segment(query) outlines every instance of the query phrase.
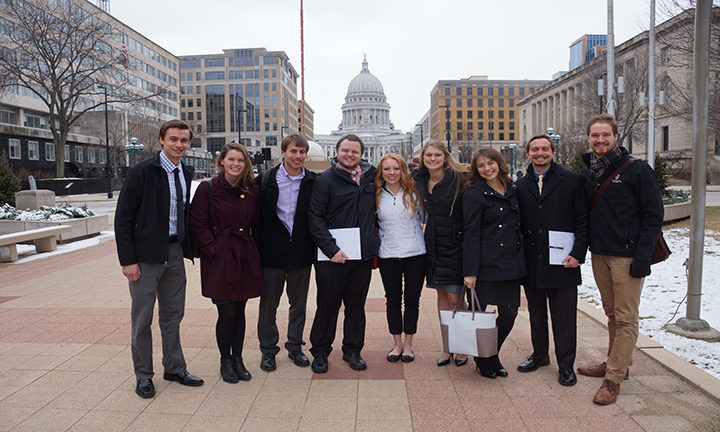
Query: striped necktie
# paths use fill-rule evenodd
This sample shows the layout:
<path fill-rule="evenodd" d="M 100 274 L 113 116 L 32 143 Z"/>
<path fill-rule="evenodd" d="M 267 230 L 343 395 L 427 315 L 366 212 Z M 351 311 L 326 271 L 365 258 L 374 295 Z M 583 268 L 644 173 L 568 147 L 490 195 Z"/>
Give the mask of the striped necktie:
<path fill-rule="evenodd" d="M 543 174 L 539 174 L 541 175 L 538 175 L 538 186 L 540 196 L 542 194 L 543 180 L 544 175 Z"/>

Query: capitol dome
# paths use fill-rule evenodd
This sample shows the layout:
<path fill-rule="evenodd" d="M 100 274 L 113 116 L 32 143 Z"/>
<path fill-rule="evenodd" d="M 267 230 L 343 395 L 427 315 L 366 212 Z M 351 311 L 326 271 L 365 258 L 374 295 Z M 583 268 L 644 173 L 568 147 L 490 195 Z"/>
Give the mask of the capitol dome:
<path fill-rule="evenodd" d="M 367 94 L 373 94 L 385 97 L 382 85 L 379 79 L 369 72 L 368 63 L 365 59 L 362 64 L 362 70 L 357 76 L 352 79 L 348 87 L 347 97 L 355 96 L 359 96 Z"/>
<path fill-rule="evenodd" d="M 382 85 L 379 79 L 369 72 L 367 59 L 363 58 L 361 72 L 351 80 L 342 109 L 342 121 L 338 130 L 351 132 L 389 131 L 395 129 L 390 120 L 390 106 L 387 102 Z"/>

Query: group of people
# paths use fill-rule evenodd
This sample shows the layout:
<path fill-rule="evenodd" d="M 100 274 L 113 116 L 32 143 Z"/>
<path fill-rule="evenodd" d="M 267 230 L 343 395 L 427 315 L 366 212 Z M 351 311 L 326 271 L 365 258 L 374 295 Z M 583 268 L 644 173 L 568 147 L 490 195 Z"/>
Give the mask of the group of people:
<path fill-rule="evenodd" d="M 188 372 L 180 344 L 179 324 L 183 317 L 186 281 L 183 258 L 200 257 L 202 294 L 217 307 L 216 334 L 222 380 L 232 383 L 252 379 L 242 357 L 245 329 L 246 300 L 260 297 L 257 331 L 261 354 L 260 369 L 275 371 L 280 337 L 275 317 L 284 288 L 290 305 L 285 349 L 295 365 L 327 373 L 341 305 L 344 309 L 342 358 L 355 371 L 368 368 L 362 356 L 366 326 L 365 305 L 373 268 L 379 268 L 386 298 L 386 317 L 393 344 L 386 357 L 389 362 L 412 362 L 415 358 L 412 342 L 417 329 L 422 285 L 437 290 L 437 309 L 466 308 L 465 287 L 476 291 L 482 311 L 492 304 L 497 312 L 497 353 L 513 327 L 520 303 L 520 285 L 524 286 L 530 318 L 533 353 L 516 369 L 527 373 L 549 364 L 548 310 L 549 305 L 560 384 L 575 385 L 577 285 L 581 282 L 579 267 L 590 245 L 593 270 L 608 320 L 609 341 L 607 362 L 578 369 L 581 374 L 605 378 L 593 401 L 604 405 L 616 401 L 620 381 L 627 376 L 638 331 L 638 305 L 644 278 L 650 273 L 650 258 L 662 224 L 662 203 L 652 170 L 646 163 L 632 159 L 617 143 L 617 123 L 607 114 L 593 117 L 586 128 L 590 147 L 583 176 L 569 171 L 554 163 L 555 143 L 546 135 L 533 136 L 524 147 L 530 163 L 526 174 L 514 184 L 502 155 L 491 147 L 482 147 L 474 154 L 469 167 L 453 160 L 444 143 L 432 139 L 423 146 L 417 168 L 411 172 L 401 155 L 385 154 L 376 167 L 363 160 L 364 144 L 358 136 L 348 134 L 339 140 L 331 167 L 319 175 L 303 167 L 309 146 L 305 138 L 295 134 L 285 137 L 280 145 L 283 162 L 255 178 L 247 150 L 236 142 L 225 144 L 215 162 L 218 175 L 201 183 L 190 202 L 191 169 L 180 162 L 192 137 L 192 129 L 179 119 L 164 123 L 158 133 L 162 151 L 130 169 L 119 198 L 115 218 L 116 241 L 122 272 L 129 281 L 132 304 L 132 356 L 137 380 L 136 393 L 143 398 L 154 397 L 151 325 L 156 298 L 162 339 L 164 379 L 191 386 L 203 385 L 203 380 Z M 316 310 L 309 337 L 312 363 L 302 350 L 311 265 L 315 265 Z M 550 231 L 572 233 L 572 248 L 559 263 L 550 263 Z M 490 379 L 509 375 L 498 355 L 474 359 L 479 374 Z M 443 352 L 436 365 L 466 365 L 467 356 Z"/>

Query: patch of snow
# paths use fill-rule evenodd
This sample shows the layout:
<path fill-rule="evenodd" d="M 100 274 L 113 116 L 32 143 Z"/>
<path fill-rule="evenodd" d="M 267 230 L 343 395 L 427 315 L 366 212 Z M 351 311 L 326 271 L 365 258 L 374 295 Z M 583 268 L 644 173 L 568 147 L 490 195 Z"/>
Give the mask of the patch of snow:
<path fill-rule="evenodd" d="M 101 239 L 110 237 L 114 237 L 114 232 L 110 231 L 102 231 L 99 236 L 64 244 L 58 244 L 56 251 L 38 253 L 34 253 L 35 249 L 34 245 L 18 244 L 17 247 L 18 255 L 21 255 L 25 253 L 33 253 L 8 264 L 18 264 L 32 261 L 66 253 L 94 246 L 99 244 Z"/>
<path fill-rule="evenodd" d="M 689 228 L 676 228 L 664 231 L 664 236 L 672 252 L 667 261 L 652 266 L 652 274 L 645 279 L 640 305 L 640 332 L 661 344 L 670 351 L 714 376 L 720 379 L 720 343 L 688 338 L 668 332 L 663 326 L 668 323 L 674 323 L 677 319 L 686 316 L 687 277 L 684 262 L 689 256 Z M 720 329 L 720 248 L 720 242 L 707 235 L 711 231 L 706 231 L 703 264 L 702 291 L 700 318 L 706 321 L 713 328 Z M 589 257 L 582 266 L 583 284 L 578 287 L 580 297 L 602 310 L 600 296 L 594 281 Z"/>

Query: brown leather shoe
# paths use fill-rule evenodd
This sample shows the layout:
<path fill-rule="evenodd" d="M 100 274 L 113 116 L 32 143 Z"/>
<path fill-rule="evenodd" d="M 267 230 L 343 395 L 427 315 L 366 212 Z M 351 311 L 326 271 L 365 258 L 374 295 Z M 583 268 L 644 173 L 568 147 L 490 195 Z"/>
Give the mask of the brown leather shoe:
<path fill-rule="evenodd" d="M 597 377 L 604 377 L 606 374 L 607 365 L 606 361 L 601 363 L 577 368 L 577 372 L 584 376 Z M 629 368 L 628 368 L 625 375 L 624 380 L 627 380 L 629 377 Z"/>
<path fill-rule="evenodd" d="M 616 401 L 619 390 L 620 384 L 607 379 L 606 378 L 600 388 L 595 395 L 593 400 L 596 404 L 607 405 L 617 402 Z"/>

